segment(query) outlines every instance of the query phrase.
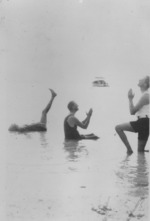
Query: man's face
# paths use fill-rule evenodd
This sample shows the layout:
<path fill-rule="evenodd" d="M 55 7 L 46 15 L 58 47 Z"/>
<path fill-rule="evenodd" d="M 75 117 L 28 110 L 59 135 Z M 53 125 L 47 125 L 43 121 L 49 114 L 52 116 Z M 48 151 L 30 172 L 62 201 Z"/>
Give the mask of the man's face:
<path fill-rule="evenodd" d="M 145 76 L 144 78 L 140 79 L 138 83 L 139 88 L 140 87 L 144 87 L 145 86 L 146 78 Z"/>
<path fill-rule="evenodd" d="M 79 108 L 78 106 L 75 102 L 74 104 L 73 108 L 76 112 Z"/>

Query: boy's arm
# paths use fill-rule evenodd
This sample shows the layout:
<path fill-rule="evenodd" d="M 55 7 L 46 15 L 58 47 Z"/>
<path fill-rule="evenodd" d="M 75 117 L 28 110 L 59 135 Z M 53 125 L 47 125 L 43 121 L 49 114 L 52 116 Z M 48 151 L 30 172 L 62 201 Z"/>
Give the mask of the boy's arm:
<path fill-rule="evenodd" d="M 87 129 L 88 126 L 90 121 L 91 115 L 88 115 L 84 122 L 84 123 L 79 121 L 76 117 L 75 124 L 83 129 Z"/>
<path fill-rule="evenodd" d="M 93 112 L 92 108 L 91 107 L 88 113 L 86 113 L 87 117 L 86 116 L 85 120 L 82 121 L 83 124 L 86 124 L 89 119 L 89 116 L 90 118 Z"/>
<path fill-rule="evenodd" d="M 73 126 L 77 125 L 76 126 L 82 127 L 80 128 L 85 129 L 88 127 L 90 121 L 91 115 L 88 115 L 85 122 L 84 123 L 80 121 L 75 117 L 72 117 L 68 119 L 68 121 L 69 125 L 73 127 Z"/>
<path fill-rule="evenodd" d="M 84 125 L 88 119 L 88 115 L 82 122 Z"/>
<path fill-rule="evenodd" d="M 87 117 L 82 121 L 83 125 L 86 121 L 87 119 Z"/>

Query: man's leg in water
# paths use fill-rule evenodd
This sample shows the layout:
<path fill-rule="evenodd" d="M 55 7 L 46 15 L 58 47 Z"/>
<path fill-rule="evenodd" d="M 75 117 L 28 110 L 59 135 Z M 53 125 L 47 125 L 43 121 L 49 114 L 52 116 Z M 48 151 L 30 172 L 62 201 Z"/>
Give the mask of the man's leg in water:
<path fill-rule="evenodd" d="M 47 113 L 48 113 L 50 109 L 54 99 L 57 95 L 52 89 L 48 89 L 51 91 L 51 99 L 45 108 L 42 112 L 42 116 L 41 117 L 40 123 L 44 124 L 46 127 L 47 119 Z"/>
<path fill-rule="evenodd" d="M 145 145 L 146 147 L 147 140 L 138 140 L 138 152 L 149 152 L 149 150 L 145 150 Z"/>
<path fill-rule="evenodd" d="M 121 139 L 125 145 L 127 149 L 127 153 L 133 153 L 132 149 L 130 145 L 126 135 L 125 135 L 124 131 L 135 132 L 130 124 L 131 123 L 125 123 L 123 124 L 117 125 L 115 128 L 116 131 Z"/>

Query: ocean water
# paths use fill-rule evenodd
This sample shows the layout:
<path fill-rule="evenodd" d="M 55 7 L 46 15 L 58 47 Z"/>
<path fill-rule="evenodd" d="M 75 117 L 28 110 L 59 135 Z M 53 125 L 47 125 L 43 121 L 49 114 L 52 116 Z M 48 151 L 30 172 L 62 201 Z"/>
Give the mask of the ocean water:
<path fill-rule="evenodd" d="M 91 220 L 144 220 L 148 220 L 149 176 L 149 153 L 141 154 L 137 154 L 137 134 L 127 134 L 133 148 L 134 153 L 128 157 L 125 148 L 116 134 L 114 128 L 117 123 L 127 121 L 135 118 L 129 116 L 127 97 L 125 88 L 120 91 L 119 86 L 115 85 L 109 81 L 110 86 L 105 88 L 97 87 L 93 87 L 92 81 L 81 81 L 77 84 L 62 81 L 62 85 L 58 86 L 56 82 L 48 86 L 55 89 L 58 94 L 53 103 L 48 115 L 48 131 L 40 133 L 39 132 L 23 134 L 11 133 L 7 130 L 12 123 L 16 123 L 20 125 L 27 123 L 38 122 L 42 110 L 50 99 L 50 93 L 46 84 L 41 86 L 40 83 L 34 86 L 31 84 L 13 84 L 7 83 L 7 98 L 5 102 L 5 113 L 3 113 L 3 120 L 5 118 L 5 123 L 1 129 L 3 135 L 1 153 L 1 191 L 1 213 L 4 220 L 37 220 L 58 220 L 62 221 Z M 76 101 L 79 105 L 79 110 L 76 116 L 81 120 L 85 118 L 87 109 L 93 107 L 93 114 L 90 124 L 87 130 L 79 129 L 81 134 L 94 133 L 100 137 L 98 141 L 86 140 L 76 142 L 72 141 L 68 142 L 64 142 L 63 121 L 68 112 L 66 105 L 72 99 Z M 145 147 L 149 150 L 149 144 Z"/>
<path fill-rule="evenodd" d="M 140 92 L 137 86 L 138 80 L 148 74 L 150 69 L 149 54 L 150 49 L 149 38 L 150 34 L 149 13 L 149 2 L 145 0 L 141 1 L 119 0 L 114 1 L 108 0 L 58 0 L 54 1 L 40 0 L 36 1 L 32 0 L 7 1 L 1 0 L 0 5 L 0 95 L 1 108 L 0 113 L 0 120 L 1 124 L 0 131 L 0 219 L 6 221 L 92 221 L 128 221 L 132 220 L 149 221 L 149 153 L 137 154 L 137 134 L 127 133 L 130 142 L 134 152 L 131 156 L 127 156 L 125 148 L 114 129 L 116 124 L 133 120 L 136 116 L 130 116 L 128 104 L 127 93 L 131 87 L 135 93 L 134 103 L 139 99 Z M 100 137 L 98 141 L 86 140 L 75 142 L 64 142 L 63 121 L 68 112 L 67 105 L 70 100 L 76 101 L 80 107 L 76 115 L 80 120 L 84 119 L 89 108 L 93 108 L 93 114 L 87 131 L 80 129 L 81 134 L 94 133 Z M 51 95 L 48 88 L 55 89 L 57 95 L 48 114 L 47 133 L 29 133 L 25 134 L 9 133 L 8 128 L 13 123 L 21 125 L 40 121 L 41 112 L 48 102 Z M 108 82 L 109 88 L 93 87 L 92 82 L 101 76 Z M 145 148 L 149 150 L 149 140 Z"/>

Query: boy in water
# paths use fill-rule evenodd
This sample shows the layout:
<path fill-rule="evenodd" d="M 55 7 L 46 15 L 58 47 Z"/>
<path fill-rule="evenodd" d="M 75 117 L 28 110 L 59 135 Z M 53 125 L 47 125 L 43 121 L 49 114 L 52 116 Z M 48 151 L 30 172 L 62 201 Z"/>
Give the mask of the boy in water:
<path fill-rule="evenodd" d="M 40 122 L 31 124 L 29 125 L 25 125 L 21 127 L 15 124 L 11 125 L 9 129 L 9 131 L 16 132 L 24 133 L 25 132 L 43 131 L 47 131 L 47 126 L 46 128 L 47 122 L 47 113 L 48 113 L 50 109 L 54 99 L 57 95 L 54 91 L 55 90 L 49 89 L 51 93 L 51 98 L 49 102 L 42 112 L 41 118 Z"/>
<path fill-rule="evenodd" d="M 124 132 L 124 131 L 135 132 L 133 133 L 138 133 L 138 150 L 139 152 L 143 152 L 146 151 L 145 148 L 149 135 L 149 105 L 150 101 L 149 90 L 148 92 L 150 82 L 150 78 L 149 76 L 143 77 L 145 78 L 140 79 L 138 85 L 140 88 L 142 95 L 137 104 L 135 105 L 134 106 L 133 102 L 134 95 L 131 88 L 128 93 L 129 105 L 130 113 L 131 115 L 135 115 L 136 113 L 137 119 L 138 120 L 127 123 L 121 124 L 116 126 L 116 131 L 125 145 L 127 149 L 127 153 L 131 154 L 132 153 L 133 153 L 132 149 Z"/>
<path fill-rule="evenodd" d="M 90 120 L 93 111 L 91 108 L 87 114 L 87 116 L 84 121 L 80 122 L 75 116 L 75 114 L 78 110 L 78 105 L 73 101 L 71 101 L 70 103 L 69 101 L 68 108 L 70 112 L 69 115 L 65 118 L 64 123 L 64 127 L 65 139 L 69 140 L 73 140 L 90 139 L 98 139 L 98 137 L 96 135 L 92 134 L 84 135 L 80 135 L 77 129 L 77 127 L 81 127 L 83 129 L 87 129 L 87 128 L 89 124 Z"/>

